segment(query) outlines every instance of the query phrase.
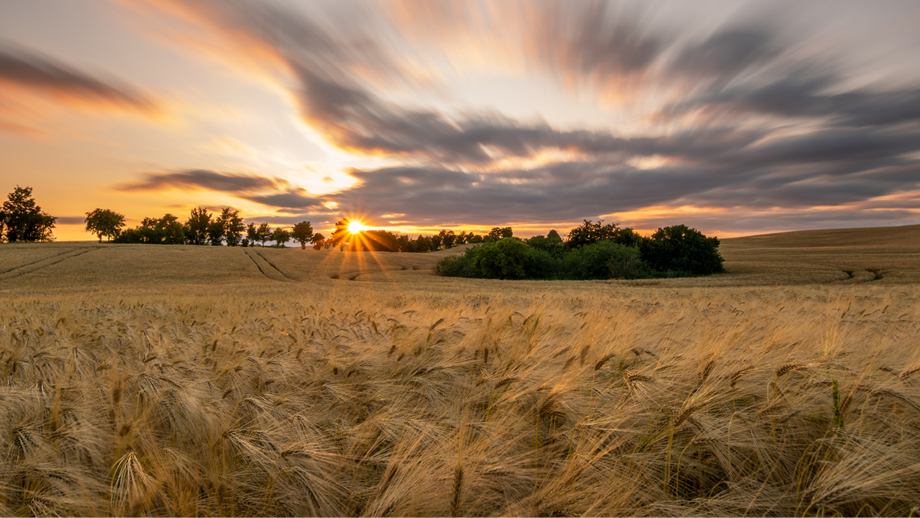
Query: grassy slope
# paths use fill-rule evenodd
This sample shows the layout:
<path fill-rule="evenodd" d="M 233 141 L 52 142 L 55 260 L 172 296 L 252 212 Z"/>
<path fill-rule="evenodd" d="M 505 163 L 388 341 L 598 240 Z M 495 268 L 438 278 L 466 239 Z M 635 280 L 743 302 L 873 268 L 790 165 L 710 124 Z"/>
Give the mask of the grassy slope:
<path fill-rule="evenodd" d="M 600 282 L 502 282 L 437 278 L 429 273 L 435 254 L 349 254 L 293 250 L 69 245 L 0 248 L 0 318 L 0 514 L 318 515 L 573 515 L 908 514 L 920 499 L 920 353 L 915 345 L 920 326 L 914 229 L 901 227 L 884 244 L 870 239 L 856 247 L 810 246 L 815 236 L 780 235 L 724 240 L 723 252 L 733 273 L 708 279 L 666 280 L 655 286 Z M 868 260 L 893 270 L 874 282 L 858 272 L 848 281 L 840 265 Z M 871 238 L 879 229 L 856 231 Z"/>

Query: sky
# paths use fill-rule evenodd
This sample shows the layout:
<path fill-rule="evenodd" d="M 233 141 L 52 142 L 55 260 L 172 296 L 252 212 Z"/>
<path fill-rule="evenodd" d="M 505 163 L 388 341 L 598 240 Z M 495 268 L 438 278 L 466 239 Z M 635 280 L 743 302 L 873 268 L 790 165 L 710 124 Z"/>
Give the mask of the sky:
<path fill-rule="evenodd" d="M 125 214 L 129 225 L 169 212 L 185 220 L 193 207 L 232 207 L 248 220 L 286 226 L 307 220 L 322 232 L 344 217 L 361 217 L 370 225 L 413 235 L 443 228 L 481 232 L 495 226 L 512 226 L 518 236 L 567 231 L 585 219 L 612 222 L 645 232 L 682 223 L 708 234 L 727 237 L 791 230 L 918 224 L 920 215 L 920 2 L 750 2 L 436 1 L 11 0 L 0 3 L 0 196 L 27 185 L 42 208 L 57 218 L 57 240 L 86 240 L 85 214 L 99 207 Z"/>

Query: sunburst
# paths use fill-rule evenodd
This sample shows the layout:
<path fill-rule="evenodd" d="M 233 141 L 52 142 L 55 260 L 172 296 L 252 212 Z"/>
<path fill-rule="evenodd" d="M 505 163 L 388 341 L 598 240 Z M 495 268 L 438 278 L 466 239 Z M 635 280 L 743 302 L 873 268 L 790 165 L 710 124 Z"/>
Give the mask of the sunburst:
<path fill-rule="evenodd" d="M 357 234 L 370 229 L 371 228 L 365 225 L 363 221 L 359 220 L 350 220 L 347 227 L 349 233 L 353 234 Z"/>

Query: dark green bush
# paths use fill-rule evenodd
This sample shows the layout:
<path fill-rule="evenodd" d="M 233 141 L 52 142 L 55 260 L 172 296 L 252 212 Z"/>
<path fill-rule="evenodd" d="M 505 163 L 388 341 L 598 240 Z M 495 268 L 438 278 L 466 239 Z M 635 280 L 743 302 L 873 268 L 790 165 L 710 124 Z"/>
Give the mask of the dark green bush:
<path fill-rule="evenodd" d="M 650 238 L 642 238 L 631 229 L 608 228 L 586 221 L 587 230 L 615 230 L 609 234 L 615 239 L 605 239 L 573 247 L 563 247 L 560 242 L 539 236 L 525 242 L 512 238 L 506 238 L 470 248 L 463 255 L 446 257 L 437 264 L 436 273 L 446 276 L 497 279 L 560 279 L 581 280 L 604 279 L 634 279 L 652 277 L 670 277 L 711 274 L 725 271 L 718 250 L 718 238 L 708 238 L 697 231 L 682 225 L 660 229 Z M 635 243 L 640 246 L 630 246 L 625 243 Z"/>
<path fill-rule="evenodd" d="M 718 250 L 719 242 L 718 238 L 712 237 L 707 237 L 698 231 L 683 225 L 678 225 L 658 229 L 652 236 L 643 240 L 640 246 L 642 258 L 650 267 L 659 272 L 668 272 L 675 274 L 705 275 L 724 272 L 723 259 Z"/>
<path fill-rule="evenodd" d="M 600 279 L 608 279 L 612 277 L 611 263 L 618 265 L 625 264 L 636 261 L 641 265 L 641 258 L 638 250 L 618 244 L 608 240 L 582 246 L 568 251 L 562 259 L 562 278 L 579 280 Z M 637 264 L 632 266 L 637 272 L 641 270 Z"/>

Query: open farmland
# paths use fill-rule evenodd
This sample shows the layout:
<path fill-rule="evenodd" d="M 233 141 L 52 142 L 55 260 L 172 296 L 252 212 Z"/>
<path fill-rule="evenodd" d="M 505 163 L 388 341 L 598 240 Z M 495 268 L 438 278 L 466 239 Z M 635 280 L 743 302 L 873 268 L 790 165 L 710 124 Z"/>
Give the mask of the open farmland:
<path fill-rule="evenodd" d="M 430 269 L 445 252 L 429 254 L 348 253 L 313 250 L 69 243 L 0 246 L 0 508 L 0 514 L 173 515 L 908 515 L 920 504 L 920 226 L 762 235 L 722 242 L 728 274 L 702 278 L 600 282 L 492 281 L 434 277 Z"/>

